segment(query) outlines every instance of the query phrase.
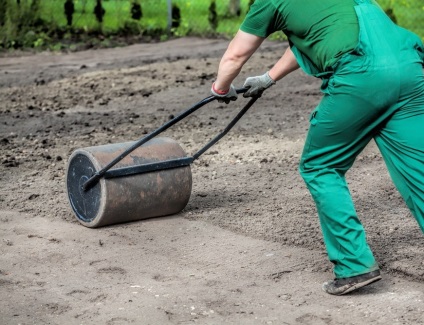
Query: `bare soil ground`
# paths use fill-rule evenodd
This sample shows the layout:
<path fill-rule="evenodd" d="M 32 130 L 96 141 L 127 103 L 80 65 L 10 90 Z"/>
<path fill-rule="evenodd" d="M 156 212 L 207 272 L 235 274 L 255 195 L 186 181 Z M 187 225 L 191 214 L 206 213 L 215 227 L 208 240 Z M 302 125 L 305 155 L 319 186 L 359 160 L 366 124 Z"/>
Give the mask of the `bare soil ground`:
<path fill-rule="evenodd" d="M 424 324 L 424 236 L 393 186 L 376 146 L 372 142 L 359 157 L 348 175 L 351 191 L 368 234 L 369 242 L 382 269 L 384 280 L 345 297 L 332 297 L 321 291 L 321 282 L 332 278 L 331 263 L 327 260 L 314 205 L 297 171 L 297 167 L 308 125 L 308 114 L 320 100 L 319 81 L 298 71 L 268 90 L 231 132 L 192 165 L 193 187 L 191 198 L 186 208 L 177 215 L 89 230 L 78 223 L 69 206 L 65 186 L 66 161 L 75 148 L 136 140 L 208 95 L 209 89 L 227 41 L 187 38 L 156 44 L 140 44 L 127 47 L 66 54 L 47 53 L 0 58 L 0 254 L 0 324 L 372 324 Z M 192 153 L 225 127 L 246 100 L 241 97 L 237 102 L 227 105 L 214 102 L 167 131 L 166 135 L 178 141 L 188 153 Z M 262 73 L 279 58 L 288 44 L 266 42 L 249 62 L 237 80 L 237 86 L 241 86 L 245 77 Z"/>

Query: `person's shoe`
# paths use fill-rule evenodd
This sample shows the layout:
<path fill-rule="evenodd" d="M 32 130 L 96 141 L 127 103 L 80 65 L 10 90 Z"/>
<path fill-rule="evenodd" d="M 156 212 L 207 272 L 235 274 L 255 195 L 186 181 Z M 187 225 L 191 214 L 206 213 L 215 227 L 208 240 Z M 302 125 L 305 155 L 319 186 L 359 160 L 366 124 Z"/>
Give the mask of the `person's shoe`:
<path fill-rule="evenodd" d="M 379 269 L 371 272 L 352 277 L 335 279 L 332 281 L 325 282 L 322 287 L 324 291 L 329 294 L 336 295 L 342 295 L 353 291 L 357 289 L 377 281 L 382 279 Z"/>

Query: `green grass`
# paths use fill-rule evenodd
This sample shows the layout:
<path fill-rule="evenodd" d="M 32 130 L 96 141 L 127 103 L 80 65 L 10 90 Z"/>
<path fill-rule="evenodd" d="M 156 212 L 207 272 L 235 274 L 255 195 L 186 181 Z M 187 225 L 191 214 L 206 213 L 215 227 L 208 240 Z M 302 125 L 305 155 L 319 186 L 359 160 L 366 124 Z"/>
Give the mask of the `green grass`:
<path fill-rule="evenodd" d="M 75 12 L 73 16 L 73 28 L 80 29 L 88 31 L 101 29 L 106 34 L 115 32 L 122 28 L 129 23 L 138 24 L 141 30 L 156 30 L 160 29 L 165 31 L 168 25 L 167 0 L 144 0 L 140 1 L 142 7 L 143 15 L 140 21 L 133 20 L 130 13 L 131 7 L 131 1 L 121 0 L 111 0 L 103 1 L 103 6 L 106 12 L 101 25 L 97 22 L 93 13 L 95 5 L 95 0 L 75 0 Z M 178 29 L 173 31 L 178 35 L 185 36 L 186 34 L 203 35 L 214 32 L 211 27 L 208 21 L 209 9 L 210 2 L 205 0 L 172 0 L 180 8 L 181 14 L 181 23 Z M 242 13 L 240 17 L 230 18 L 225 16 L 228 4 L 227 0 L 217 0 L 217 12 L 220 19 L 216 33 L 230 35 L 236 32 L 241 21 L 248 8 L 248 0 L 242 0 Z M 40 15 L 42 19 L 56 26 L 62 27 L 66 27 L 66 18 L 64 12 L 63 5 L 64 1 L 56 0 L 51 1 L 41 1 L 40 6 Z M 22 1 L 30 3 L 31 0 Z"/>
<path fill-rule="evenodd" d="M 392 8 L 397 21 L 397 24 L 414 32 L 424 38 L 424 0 L 377 0 L 383 9 Z"/>
<path fill-rule="evenodd" d="M 139 20 L 131 19 L 131 5 L 133 0 L 103 0 L 102 3 L 105 10 L 105 15 L 101 24 L 96 19 L 94 14 L 95 0 L 74 0 L 75 8 L 72 27 L 72 31 L 95 32 L 101 32 L 106 36 L 116 34 L 137 34 L 156 37 L 167 37 L 168 15 L 166 0 L 138 0 L 142 7 L 143 17 Z M 64 11 L 64 0 L 38 0 L 39 6 L 37 15 L 47 24 L 46 28 L 34 28 L 35 20 L 34 9 L 30 7 L 34 0 L 21 0 L 19 8 L 16 0 L 8 0 L 8 5 L 14 8 L 9 14 L 9 23 L 0 28 L 0 46 L 7 47 L 18 42 L 26 46 L 37 46 L 36 44 L 47 44 L 57 37 L 50 33 L 60 29 L 62 35 L 67 31 L 70 36 Z M 181 12 L 180 27 L 172 29 L 173 35 L 178 36 L 195 35 L 200 36 L 223 35 L 231 38 L 237 31 L 248 9 L 249 0 L 241 0 L 241 16 L 229 17 L 227 12 L 229 0 L 216 0 L 216 9 L 218 17 L 218 25 L 214 31 L 208 19 L 209 15 L 210 0 L 172 0 L 179 7 Z M 377 0 L 384 9 L 392 8 L 398 24 L 413 31 L 424 38 L 424 0 Z M 284 38 L 283 33 L 276 33 L 270 37 L 276 39 Z M 16 22 L 25 22 L 22 29 L 18 29 Z"/>
<path fill-rule="evenodd" d="M 100 26 L 93 12 L 96 2 L 92 0 L 75 0 L 75 11 L 73 17 L 73 28 L 82 29 L 87 31 L 96 30 L 103 28 L 105 32 L 111 32 L 122 28 L 125 21 L 130 19 L 130 7 L 131 5 L 129 1 L 112 0 L 103 2 L 103 6 L 105 10 L 105 15 L 103 18 L 103 22 Z M 57 1 L 44 1 L 40 3 L 40 15 L 42 19 L 59 27 L 66 27 L 67 23 L 63 7 L 64 1 Z"/>
<path fill-rule="evenodd" d="M 139 21 L 135 21 L 130 18 L 131 0 L 104 0 L 103 5 L 106 11 L 103 24 L 99 25 L 94 16 L 93 12 L 96 0 L 75 0 L 74 28 L 81 29 L 88 31 L 99 30 L 106 34 L 116 32 L 130 22 L 139 26 L 140 30 L 148 31 L 155 30 L 167 30 L 167 0 L 140 0 L 143 12 L 143 18 Z M 237 30 L 248 8 L 248 0 L 241 0 L 242 14 L 238 17 L 227 17 L 228 0 L 216 0 L 219 21 L 216 31 L 213 31 L 208 21 L 210 0 L 173 0 L 173 3 L 177 4 L 181 11 L 181 23 L 179 28 L 174 31 L 176 35 L 184 36 L 188 34 L 195 35 L 205 35 L 214 33 L 232 36 Z M 400 26 L 407 28 L 424 37 L 424 4 L 422 0 L 377 0 L 383 8 L 392 8 Z M 61 27 L 66 27 L 66 21 L 63 8 L 64 0 L 52 0 L 50 1 L 40 1 L 41 17 L 47 21 Z"/>

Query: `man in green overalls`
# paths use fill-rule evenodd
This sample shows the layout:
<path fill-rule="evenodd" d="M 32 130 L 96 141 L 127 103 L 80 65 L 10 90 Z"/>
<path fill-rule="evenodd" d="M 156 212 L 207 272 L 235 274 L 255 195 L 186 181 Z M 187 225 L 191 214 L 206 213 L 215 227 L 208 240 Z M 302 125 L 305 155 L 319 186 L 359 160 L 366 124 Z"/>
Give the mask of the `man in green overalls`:
<path fill-rule="evenodd" d="M 364 229 L 358 218 L 345 178 L 345 174 L 357 156 L 373 138 L 377 144 L 394 182 L 424 233 L 424 84 L 423 65 L 424 61 L 423 44 L 418 36 L 395 25 L 373 0 L 256 0 L 222 58 L 219 66 L 217 78 L 210 91 L 221 101 L 235 100 L 237 96 L 232 83 L 248 59 L 271 33 L 281 30 L 287 35 L 290 46 L 278 62 L 264 75 L 247 78 L 244 87 L 248 87 L 245 97 L 260 95 L 263 91 L 288 74 L 300 67 L 307 73 L 322 79 L 323 98 L 310 117 L 310 125 L 300 164 L 300 172 L 316 204 L 325 243 L 329 258 L 334 265 L 335 280 L 324 283 L 323 290 L 330 294 L 341 295 L 381 279 L 379 268 L 367 243 Z"/>

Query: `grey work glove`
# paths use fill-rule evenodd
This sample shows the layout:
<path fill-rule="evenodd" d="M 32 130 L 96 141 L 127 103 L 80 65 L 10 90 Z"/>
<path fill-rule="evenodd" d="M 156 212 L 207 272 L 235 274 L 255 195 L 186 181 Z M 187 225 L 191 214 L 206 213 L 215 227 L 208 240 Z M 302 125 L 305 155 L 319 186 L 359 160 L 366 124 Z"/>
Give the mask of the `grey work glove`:
<path fill-rule="evenodd" d="M 231 83 L 230 88 L 227 92 L 223 93 L 217 91 L 214 86 L 216 84 L 212 84 L 211 91 L 212 95 L 216 97 L 217 98 L 219 102 L 225 102 L 227 105 L 230 101 L 234 101 L 237 100 L 238 96 L 235 88 Z"/>
<path fill-rule="evenodd" d="M 276 82 L 270 77 L 268 72 L 266 72 L 266 73 L 260 76 L 250 77 L 247 78 L 243 86 L 245 88 L 250 88 L 242 95 L 245 97 L 249 97 L 260 96 L 263 92 L 265 90 L 275 84 Z"/>

